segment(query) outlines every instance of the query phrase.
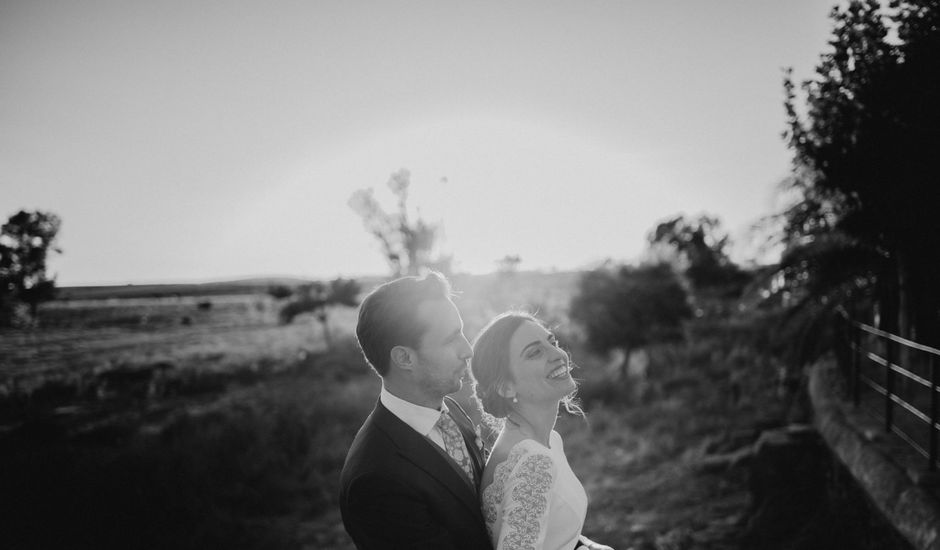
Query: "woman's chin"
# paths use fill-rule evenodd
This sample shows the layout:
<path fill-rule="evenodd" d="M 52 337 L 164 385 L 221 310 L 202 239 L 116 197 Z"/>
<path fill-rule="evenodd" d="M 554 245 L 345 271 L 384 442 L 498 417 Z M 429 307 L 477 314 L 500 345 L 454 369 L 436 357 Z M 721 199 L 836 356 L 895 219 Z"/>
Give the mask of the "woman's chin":
<path fill-rule="evenodd" d="M 553 380 L 551 380 L 552 385 L 557 391 L 560 399 L 561 399 L 573 392 L 577 387 L 576 383 L 570 375 L 564 378 Z"/>

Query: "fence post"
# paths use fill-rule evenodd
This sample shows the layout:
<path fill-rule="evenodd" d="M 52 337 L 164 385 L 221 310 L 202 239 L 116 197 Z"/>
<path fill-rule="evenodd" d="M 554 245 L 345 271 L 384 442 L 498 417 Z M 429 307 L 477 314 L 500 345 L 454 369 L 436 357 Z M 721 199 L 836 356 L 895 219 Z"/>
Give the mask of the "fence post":
<path fill-rule="evenodd" d="M 856 327 L 849 319 L 848 324 L 851 333 L 852 349 L 852 389 L 853 403 L 856 408 L 860 405 L 860 380 L 861 356 L 862 352 L 861 347 L 861 339 L 862 331 L 860 327 Z"/>
<path fill-rule="evenodd" d="M 893 403 L 892 398 L 894 391 L 894 373 L 892 367 L 895 361 L 895 344 L 891 338 L 885 338 L 886 342 L 886 353 L 885 404 L 885 430 L 891 433 L 893 422 Z"/>
<path fill-rule="evenodd" d="M 937 424 L 940 419 L 940 397 L 938 397 L 938 385 L 940 385 L 940 377 L 938 373 L 940 366 L 938 366 L 938 356 L 931 352 L 930 357 L 931 393 L 931 404 L 929 442 L 929 471 L 933 472 L 937 471 L 938 451 L 938 433 Z"/>

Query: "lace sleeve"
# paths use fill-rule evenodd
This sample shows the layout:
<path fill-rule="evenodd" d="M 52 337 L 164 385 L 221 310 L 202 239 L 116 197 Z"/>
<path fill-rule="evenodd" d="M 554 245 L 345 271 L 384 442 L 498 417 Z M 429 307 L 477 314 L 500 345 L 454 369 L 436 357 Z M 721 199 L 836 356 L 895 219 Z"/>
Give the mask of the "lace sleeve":
<path fill-rule="evenodd" d="M 542 547 L 548 523 L 548 514 L 552 488 L 556 474 L 556 469 L 551 457 L 541 453 L 531 453 L 524 456 L 508 476 L 503 494 L 500 536 L 496 550 L 536 550 Z"/>

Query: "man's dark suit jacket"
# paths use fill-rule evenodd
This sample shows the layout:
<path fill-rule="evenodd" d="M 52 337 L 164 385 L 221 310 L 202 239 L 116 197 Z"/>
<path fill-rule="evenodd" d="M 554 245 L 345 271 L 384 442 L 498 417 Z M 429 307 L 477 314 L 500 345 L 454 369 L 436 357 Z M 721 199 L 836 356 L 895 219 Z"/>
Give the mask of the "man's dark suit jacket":
<path fill-rule="evenodd" d="M 360 550 L 399 549 L 492 550 L 477 495 L 455 463 L 435 444 L 418 433 L 378 402 L 358 433 L 348 453 L 341 477 L 340 507 L 345 528 Z M 477 454 L 473 457 L 479 467 L 483 458 Z M 467 439 L 466 423 L 458 422 Z M 451 408 L 455 417 L 462 413 Z"/>

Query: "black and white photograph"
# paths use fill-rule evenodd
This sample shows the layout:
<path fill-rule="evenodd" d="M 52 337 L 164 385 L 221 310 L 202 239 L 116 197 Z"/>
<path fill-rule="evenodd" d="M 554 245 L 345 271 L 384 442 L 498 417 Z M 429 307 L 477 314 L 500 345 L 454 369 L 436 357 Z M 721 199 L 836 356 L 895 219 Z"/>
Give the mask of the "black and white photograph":
<path fill-rule="evenodd" d="M 939 0 L 363 0 L 0 0 L 0 549 L 450 550 L 940 550 L 940 191 L 940 8 Z"/>

